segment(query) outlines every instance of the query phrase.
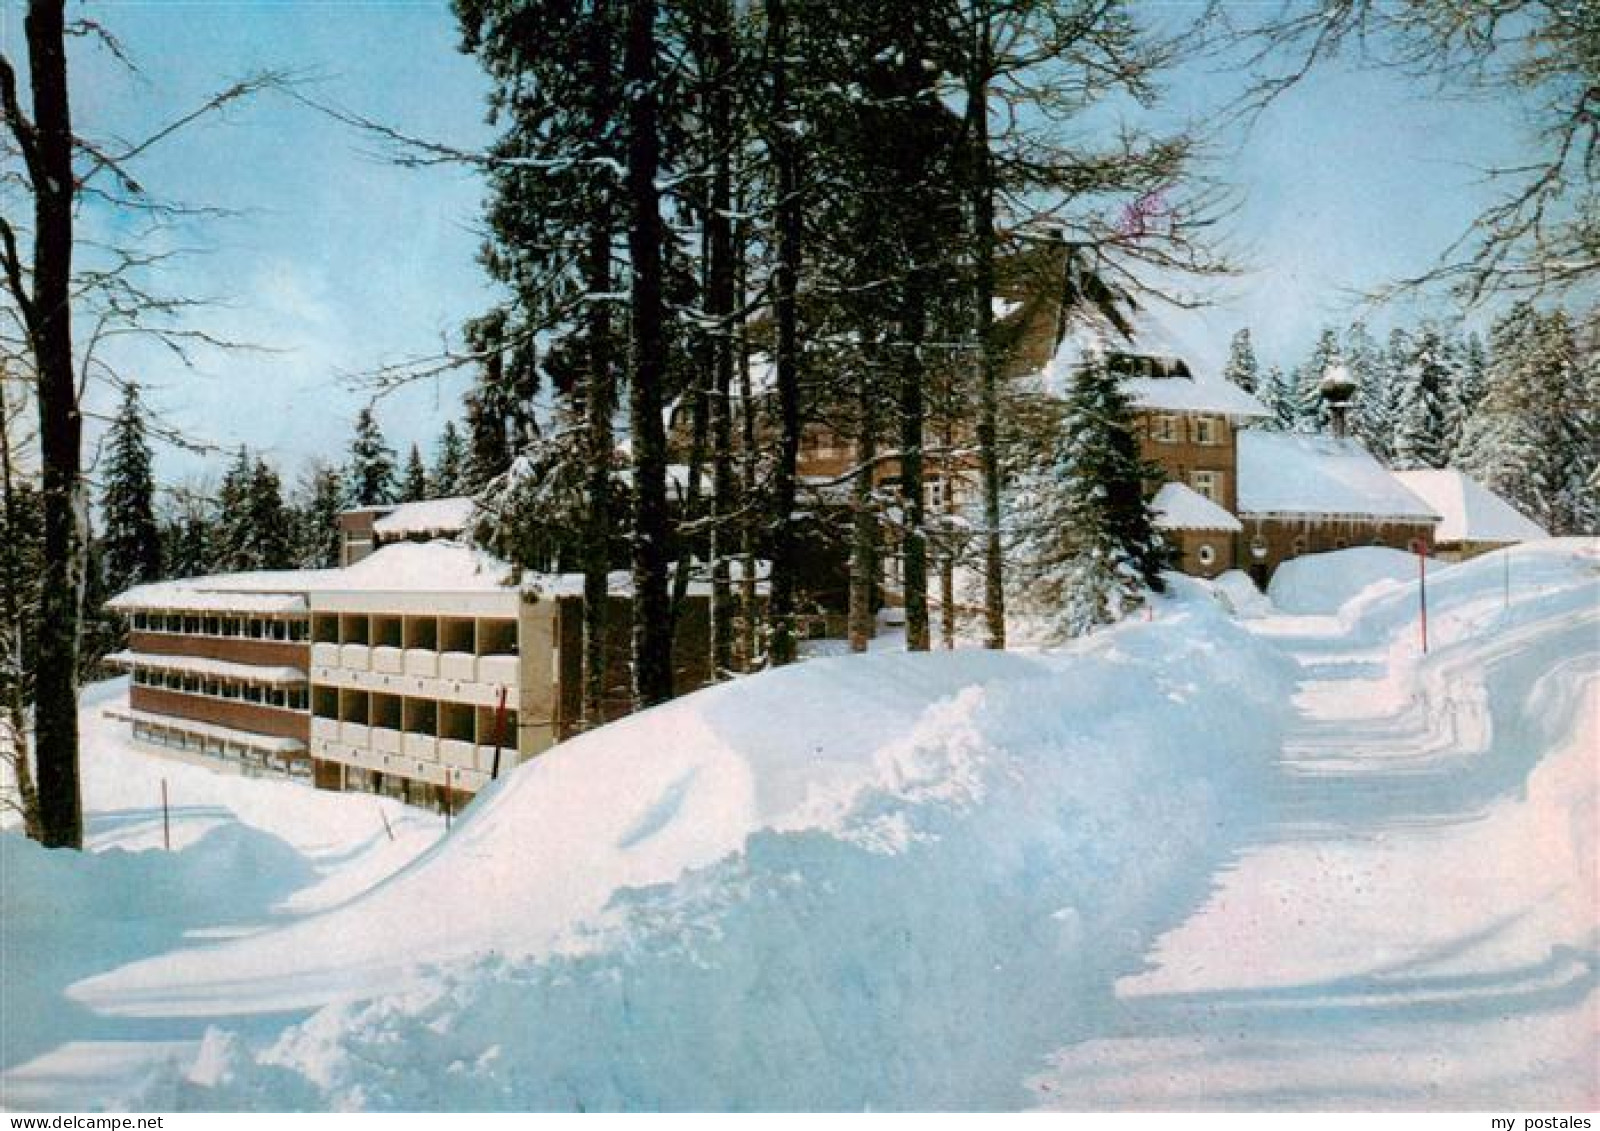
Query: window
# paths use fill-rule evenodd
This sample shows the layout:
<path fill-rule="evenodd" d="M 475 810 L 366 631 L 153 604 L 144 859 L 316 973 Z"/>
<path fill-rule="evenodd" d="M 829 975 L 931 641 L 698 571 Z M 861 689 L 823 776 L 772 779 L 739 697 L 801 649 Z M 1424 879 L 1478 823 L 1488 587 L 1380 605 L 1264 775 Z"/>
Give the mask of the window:
<path fill-rule="evenodd" d="M 1169 414 L 1161 414 L 1154 418 L 1152 433 L 1154 439 L 1161 443 L 1178 443 L 1181 439 L 1181 428 L 1179 420 L 1176 416 Z"/>
<path fill-rule="evenodd" d="M 1222 480 L 1222 473 L 1210 470 L 1196 470 L 1191 473 L 1191 486 L 1199 493 L 1211 501 L 1220 505 L 1223 501 Z"/>
<path fill-rule="evenodd" d="M 1197 551 L 1197 559 L 1201 565 L 1209 567 L 1215 563 L 1216 559 L 1216 552 L 1213 546 L 1209 544 L 1201 544 Z"/>
<path fill-rule="evenodd" d="M 1220 431 L 1215 420 L 1209 417 L 1198 417 L 1193 421 L 1194 437 L 1197 444 L 1212 445 L 1220 443 Z"/>
<path fill-rule="evenodd" d="M 930 510 L 938 511 L 944 509 L 946 502 L 946 482 L 941 478 L 928 479 L 925 486 L 926 507 Z"/>
<path fill-rule="evenodd" d="M 1297 557 L 1303 555 L 1306 551 L 1306 540 L 1304 535 L 1297 535 L 1292 542 L 1290 554 L 1291 557 Z"/>

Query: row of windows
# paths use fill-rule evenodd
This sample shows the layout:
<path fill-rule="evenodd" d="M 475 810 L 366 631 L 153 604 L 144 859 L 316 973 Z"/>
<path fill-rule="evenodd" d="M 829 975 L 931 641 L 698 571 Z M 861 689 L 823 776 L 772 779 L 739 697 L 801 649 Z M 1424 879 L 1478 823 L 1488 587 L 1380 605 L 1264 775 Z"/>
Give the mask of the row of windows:
<path fill-rule="evenodd" d="M 1188 418 L 1175 414 L 1157 414 L 1151 422 L 1151 437 L 1159 443 L 1179 443 L 1185 440 L 1185 421 L 1188 421 L 1188 439 L 1195 444 L 1214 445 L 1225 443 L 1226 431 L 1221 421 L 1211 417 L 1203 416 Z"/>
<path fill-rule="evenodd" d="M 293 710 L 306 710 L 308 706 L 308 693 L 305 687 L 283 688 L 167 670 L 136 668 L 131 679 L 136 685 L 226 700 L 234 700 Z"/>
<path fill-rule="evenodd" d="M 299 642 L 308 639 L 309 627 L 304 617 L 292 619 L 169 613 L 151 613 L 140 611 L 131 615 L 131 627 L 136 631 Z"/>
<path fill-rule="evenodd" d="M 517 711 L 513 708 L 507 709 L 503 718 L 497 717 L 497 708 L 455 702 L 318 686 L 313 702 L 313 713 L 315 718 L 482 745 L 493 745 L 497 739 L 504 748 L 513 749 L 517 746 Z"/>
<path fill-rule="evenodd" d="M 297 778 L 309 778 L 310 766 L 306 759 L 268 752 L 213 736 L 201 736 L 176 727 L 159 726 L 146 723 L 134 723 L 133 737 L 146 743 L 184 752 L 207 755 L 235 765 L 247 776 L 263 776 L 267 774 Z"/>

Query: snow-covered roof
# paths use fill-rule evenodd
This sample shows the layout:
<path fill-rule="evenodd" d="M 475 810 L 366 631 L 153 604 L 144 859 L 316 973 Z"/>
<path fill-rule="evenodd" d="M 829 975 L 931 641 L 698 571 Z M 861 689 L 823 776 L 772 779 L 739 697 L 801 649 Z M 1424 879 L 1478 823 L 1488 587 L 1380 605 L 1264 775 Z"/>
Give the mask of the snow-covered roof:
<path fill-rule="evenodd" d="M 160 582 L 135 587 L 109 601 L 108 606 L 120 612 L 148 609 L 249 614 L 305 613 L 309 594 L 347 592 L 427 592 L 497 591 L 504 588 L 511 569 L 497 558 L 452 541 L 421 542 L 400 542 L 383 546 L 357 563 L 343 568 L 235 573 Z"/>
<path fill-rule="evenodd" d="M 1170 530 L 1220 531 L 1234 533 L 1242 531 L 1242 525 L 1236 517 L 1214 502 L 1185 485 L 1167 481 L 1159 490 L 1152 501 L 1157 527 Z"/>
<path fill-rule="evenodd" d="M 1354 440 L 1324 436 L 1245 430 L 1238 433 L 1238 508 L 1240 515 L 1266 515 L 1402 519 L 1415 522 L 1437 521 L 1439 515 Z"/>
<path fill-rule="evenodd" d="M 1502 498 L 1466 474 L 1453 469 L 1424 469 L 1393 473 L 1406 487 L 1443 517 L 1435 533 L 1436 542 L 1515 543 L 1546 538 L 1548 533 Z"/>
<path fill-rule="evenodd" d="M 303 571 L 266 571 L 226 574 L 151 583 L 133 587 L 107 602 L 107 607 L 120 612 L 151 610 L 269 615 L 301 613 L 307 610 L 303 594 L 310 578 L 335 572 L 331 570 L 307 570 Z"/>
<path fill-rule="evenodd" d="M 468 525 L 474 508 L 474 500 L 469 497 L 448 497 L 401 504 L 374 522 L 373 530 L 379 537 L 402 537 L 414 534 L 440 534 L 459 533 Z"/>
<path fill-rule="evenodd" d="M 506 586 L 511 570 L 506 563 L 492 556 L 457 542 L 437 540 L 428 542 L 401 542 L 383 546 L 358 562 L 339 570 L 325 571 L 329 576 L 317 578 L 316 592 L 499 591 Z"/>
<path fill-rule="evenodd" d="M 135 710 L 109 709 L 104 712 L 109 717 L 137 724 L 179 731 L 279 754 L 296 754 L 305 752 L 305 743 L 299 739 L 258 733 L 166 715 L 152 714 Z"/>
<path fill-rule="evenodd" d="M 303 670 L 289 666 L 255 665 L 194 656 L 132 652 L 124 650 L 105 656 L 107 662 L 121 666 L 183 672 L 187 674 L 245 681 L 276 686 L 295 685 L 306 682 L 307 676 Z"/>
<path fill-rule="evenodd" d="M 1078 373 L 1095 358 L 1113 352 L 1155 359 L 1171 370 L 1179 360 L 1190 369 L 1192 353 L 1183 347 L 1157 317 L 1142 308 L 1131 315 L 1134 336 L 1130 339 L 1100 314 L 1076 314 L 1039 378 L 1044 390 L 1060 397 L 1070 388 Z M 1238 419 L 1265 418 L 1272 414 L 1258 398 L 1222 378 L 1179 375 L 1161 377 L 1125 377 L 1123 386 L 1136 408 L 1157 411 L 1212 413 Z"/>

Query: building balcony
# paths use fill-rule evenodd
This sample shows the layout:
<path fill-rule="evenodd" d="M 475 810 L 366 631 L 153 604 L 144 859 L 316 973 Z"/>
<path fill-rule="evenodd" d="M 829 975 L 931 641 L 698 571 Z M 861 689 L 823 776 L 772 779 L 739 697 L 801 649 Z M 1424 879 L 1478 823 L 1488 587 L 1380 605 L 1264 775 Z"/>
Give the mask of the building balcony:
<path fill-rule="evenodd" d="M 439 675 L 439 652 L 429 649 L 411 648 L 405 650 L 403 656 L 403 669 L 405 675 L 419 678 L 436 679 Z"/>
<path fill-rule="evenodd" d="M 404 672 L 404 653 L 402 649 L 390 646 L 374 646 L 371 650 L 371 670 L 376 673 L 384 674 L 399 675 Z"/>

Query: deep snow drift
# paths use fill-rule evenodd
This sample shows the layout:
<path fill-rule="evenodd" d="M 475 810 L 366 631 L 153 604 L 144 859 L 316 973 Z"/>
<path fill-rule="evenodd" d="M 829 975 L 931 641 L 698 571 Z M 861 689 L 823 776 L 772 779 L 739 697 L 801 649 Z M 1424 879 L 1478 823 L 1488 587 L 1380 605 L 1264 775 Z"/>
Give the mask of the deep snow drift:
<path fill-rule="evenodd" d="M 658 1108 L 1021 1106 L 1026 1069 L 1086 1024 L 1113 982 L 1202 897 L 1210 872 L 1246 831 L 1278 744 L 1290 666 L 1238 628 L 1203 590 L 1184 590 L 1153 623 L 1134 623 L 1059 654 L 882 655 L 817 661 L 693 695 L 565 744 L 514 774 L 433 851 L 359 901 L 275 931 L 130 965 L 73 986 L 77 1003 L 132 1018 L 243 1013 L 331 1003 L 271 1043 L 215 1032 L 193 1066 L 150 1085 L 142 1105 L 242 1106 Z"/>
<path fill-rule="evenodd" d="M 1512 1095 L 1524 1108 L 1596 1098 L 1590 1052 L 1595 1018 L 1595 670 L 1600 661 L 1600 561 L 1591 542 L 1518 548 L 1510 577 L 1495 557 L 1430 573 L 1431 655 L 1417 654 L 1415 584 L 1381 574 L 1332 615 L 1282 615 L 1237 577 L 1220 586 L 1179 578 L 1154 614 L 1053 653 L 876 654 L 815 661 L 696 694 L 563 745 L 502 781 L 445 839 L 384 879 L 422 839 L 385 849 L 327 819 L 371 827 L 376 800 L 216 776 L 218 808 L 246 826 L 186 836 L 173 855 L 146 851 L 83 861 L 7 844 L 7 890 L 33 896 L 3 907 L 6 976 L 49 966 L 52 935 L 38 903 L 59 887 L 91 932 L 110 919 L 117 950 L 48 978 L 32 1004 L 116 1038 L 81 1055 L 5 1061 L 0 1104 L 45 1107 L 69 1093 L 129 1107 L 614 1108 L 1154 1106 L 1447 1107 Z M 1345 554 L 1299 562 L 1302 614 L 1353 573 Z M 148 770 L 120 804 L 144 823 L 128 848 L 149 849 Z M 124 893 L 138 883 L 164 893 L 174 920 L 137 927 L 150 910 Z M 256 792 L 300 789 L 326 816 Z M 64 1070 L 100 1076 L 90 1093 L 63 1091 Z M 103 1067 L 137 1046 L 145 1067 L 117 1073 Z M 330 843 L 313 852 L 295 823 Z"/>

